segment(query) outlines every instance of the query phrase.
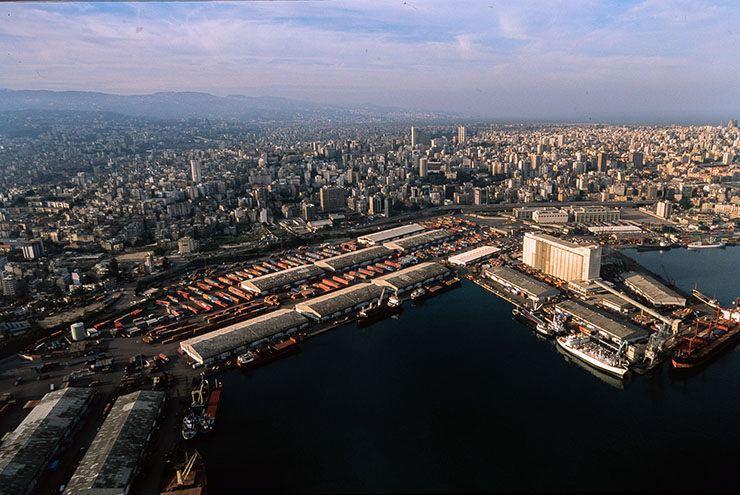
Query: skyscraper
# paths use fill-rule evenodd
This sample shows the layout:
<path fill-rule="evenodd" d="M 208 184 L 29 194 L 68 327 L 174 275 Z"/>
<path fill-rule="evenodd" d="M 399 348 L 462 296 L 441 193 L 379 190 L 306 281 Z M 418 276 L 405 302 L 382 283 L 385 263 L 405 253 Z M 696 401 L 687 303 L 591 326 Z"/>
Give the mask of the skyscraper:
<path fill-rule="evenodd" d="M 427 176 L 428 172 L 427 167 L 427 158 L 423 157 L 419 159 L 419 176 L 423 178 Z"/>
<path fill-rule="evenodd" d="M 191 159 L 190 163 L 191 167 L 191 175 L 192 181 L 196 183 L 200 183 L 202 179 L 202 174 L 200 161 Z"/>
<path fill-rule="evenodd" d="M 466 143 L 466 130 L 465 126 L 459 126 L 458 129 L 458 145 L 462 145 Z"/>
<path fill-rule="evenodd" d="M 602 172 L 606 172 L 607 170 L 607 166 L 608 156 L 605 152 L 600 152 L 597 156 L 597 171 Z"/>
<path fill-rule="evenodd" d="M 412 126 L 410 135 L 411 139 L 411 147 L 415 147 L 419 144 L 420 132 L 418 128 Z"/>

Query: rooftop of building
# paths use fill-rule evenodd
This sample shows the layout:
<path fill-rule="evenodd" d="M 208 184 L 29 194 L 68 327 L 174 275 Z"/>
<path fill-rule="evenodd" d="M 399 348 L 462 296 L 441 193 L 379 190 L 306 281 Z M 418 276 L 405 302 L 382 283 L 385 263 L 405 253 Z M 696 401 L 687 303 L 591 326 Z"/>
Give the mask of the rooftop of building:
<path fill-rule="evenodd" d="M 251 344 L 279 333 L 304 324 L 308 321 L 304 316 L 290 309 L 279 309 L 279 310 L 228 326 L 224 328 L 189 339 L 181 342 L 180 347 L 200 357 L 205 360 L 240 347 Z"/>
<path fill-rule="evenodd" d="M 500 248 L 493 246 L 483 246 L 458 254 L 449 257 L 447 261 L 454 264 L 463 263 L 469 263 L 492 255 L 500 251 Z"/>
<path fill-rule="evenodd" d="M 588 249 L 593 248 L 600 247 L 596 244 L 577 244 L 571 241 L 552 236 L 548 234 L 540 233 L 535 233 L 529 232 L 524 235 L 526 236 L 552 243 L 574 250 L 584 248 Z"/>
<path fill-rule="evenodd" d="M 437 229 L 424 232 L 407 237 L 384 243 L 383 245 L 388 248 L 403 251 L 415 249 L 426 244 L 440 241 L 452 236 L 449 231 L 442 229 Z"/>
<path fill-rule="evenodd" d="M 362 249 L 317 261 L 315 264 L 320 267 L 335 271 L 340 271 L 349 268 L 380 258 L 386 257 L 391 255 L 393 251 L 383 246 L 374 246 Z"/>
<path fill-rule="evenodd" d="M 24 494 L 40 474 L 51 454 L 84 411 L 93 394 L 92 389 L 69 387 L 47 393 L 30 412 L 21 423 L 0 446 L 0 492 L 5 495 Z"/>
<path fill-rule="evenodd" d="M 416 265 L 379 277 L 373 281 L 373 284 L 388 287 L 392 289 L 400 291 L 435 277 L 448 273 L 450 271 L 441 264 L 433 262 L 427 262 Z"/>
<path fill-rule="evenodd" d="M 153 427 L 158 417 L 166 396 L 165 392 L 142 390 L 118 397 L 93 441 L 66 487 L 64 494 L 69 495 L 84 493 L 105 493 L 100 490 L 111 490 L 116 489 L 118 493 L 124 493 L 131 481 Z"/>
<path fill-rule="evenodd" d="M 592 326 L 597 330 L 602 331 L 614 338 L 621 341 L 635 342 L 645 339 L 648 335 L 647 331 L 626 322 L 615 320 L 613 316 L 574 300 L 567 300 L 557 304 L 556 307 L 564 312 L 573 316 Z"/>
<path fill-rule="evenodd" d="M 266 291 L 270 291 L 287 285 L 291 285 L 299 281 L 319 276 L 325 274 L 325 270 L 314 264 L 309 264 L 290 268 L 285 270 L 264 275 L 242 282 L 241 286 L 246 289 L 260 293 Z"/>
<path fill-rule="evenodd" d="M 307 313 L 311 313 L 316 317 L 321 318 L 332 315 L 334 313 L 366 303 L 380 296 L 382 289 L 380 286 L 370 283 L 361 283 L 303 302 L 296 305 L 296 310 Z"/>
<path fill-rule="evenodd" d="M 647 275 L 634 272 L 629 272 L 623 276 L 626 285 L 656 305 L 685 305 L 686 299 L 653 278 Z"/>
<path fill-rule="evenodd" d="M 420 224 L 411 224 L 397 227 L 379 232 L 364 235 L 357 238 L 358 242 L 364 242 L 370 244 L 379 244 L 391 239 L 392 239 L 409 235 L 426 230 Z"/>
<path fill-rule="evenodd" d="M 487 272 L 505 281 L 516 288 L 524 291 L 539 298 L 550 298 L 560 295 L 560 291 L 543 282 L 539 281 L 520 272 L 512 268 L 505 266 L 493 266 L 486 269 Z"/>

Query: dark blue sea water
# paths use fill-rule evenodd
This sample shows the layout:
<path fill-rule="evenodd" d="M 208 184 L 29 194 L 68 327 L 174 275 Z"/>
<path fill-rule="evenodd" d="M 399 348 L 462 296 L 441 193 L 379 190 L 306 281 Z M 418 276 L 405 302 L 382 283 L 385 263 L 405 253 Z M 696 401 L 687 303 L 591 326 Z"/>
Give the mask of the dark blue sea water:
<path fill-rule="evenodd" d="M 538 338 L 531 330 L 510 318 L 511 305 L 467 281 L 463 287 L 427 301 L 418 308 L 407 303 L 399 320 L 386 320 L 364 329 L 351 324 L 302 343 L 302 353 L 244 374 L 237 369 L 221 376 L 225 389 L 214 436 L 197 441 L 207 465 L 210 494 L 282 492 L 635 491 L 736 490 L 740 426 L 736 418 L 740 403 L 740 350 L 734 349 L 705 369 L 691 375 L 677 374 L 666 366 L 652 374 L 619 382 L 568 360 L 552 342 Z M 657 272 L 662 263 L 680 286 L 690 289 L 695 282 L 725 303 L 740 295 L 740 280 L 724 274 L 738 272 L 740 248 L 694 252 L 683 251 L 627 253 Z"/>

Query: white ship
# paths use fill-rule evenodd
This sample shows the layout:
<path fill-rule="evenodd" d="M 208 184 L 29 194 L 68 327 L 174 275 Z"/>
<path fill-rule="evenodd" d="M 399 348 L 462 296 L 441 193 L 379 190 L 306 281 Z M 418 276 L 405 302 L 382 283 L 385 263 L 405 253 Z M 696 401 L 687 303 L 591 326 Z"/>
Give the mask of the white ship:
<path fill-rule="evenodd" d="M 589 340 L 588 336 L 571 334 L 567 336 L 557 338 L 556 340 L 559 346 L 567 352 L 585 362 L 598 369 L 619 377 L 623 377 L 628 370 L 626 364 L 613 352 Z"/>
<path fill-rule="evenodd" d="M 720 248 L 725 247 L 725 242 L 714 242 L 711 238 L 708 242 L 704 242 L 700 240 L 691 243 L 687 245 L 687 249 L 694 249 L 715 248 Z"/>

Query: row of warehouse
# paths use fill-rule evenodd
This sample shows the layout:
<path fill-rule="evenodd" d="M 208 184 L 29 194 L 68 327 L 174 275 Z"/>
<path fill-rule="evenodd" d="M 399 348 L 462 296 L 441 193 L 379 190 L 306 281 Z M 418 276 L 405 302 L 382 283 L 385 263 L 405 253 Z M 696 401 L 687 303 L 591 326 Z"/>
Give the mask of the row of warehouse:
<path fill-rule="evenodd" d="M 242 289 L 258 295 L 263 295 L 289 289 L 325 277 L 329 274 L 341 274 L 360 267 L 366 266 L 387 260 L 398 252 L 410 252 L 451 238 L 452 234 L 448 230 L 439 229 L 419 233 L 380 245 L 376 245 L 324 259 L 309 265 L 300 266 L 250 279 L 241 283 Z M 383 232 L 371 235 L 379 235 Z"/>
<path fill-rule="evenodd" d="M 289 335 L 306 327 L 311 321 L 324 322 L 358 310 L 367 305 L 378 301 L 383 290 L 403 295 L 425 284 L 445 278 L 449 274 L 449 270 L 441 264 L 431 262 L 423 263 L 381 276 L 368 283 L 356 284 L 316 298 L 310 299 L 296 305 L 294 310 L 284 309 L 264 315 L 206 334 L 182 342 L 180 348 L 193 360 L 202 364 L 209 364 L 258 346 L 267 341 Z"/>
<path fill-rule="evenodd" d="M 139 467 L 139 463 L 159 417 L 165 400 L 165 393 L 156 391 L 138 391 L 118 398 L 65 489 L 64 495 L 88 493 L 124 494 L 129 492 Z M 0 495 L 24 495 L 33 491 L 41 476 L 59 452 L 67 439 L 76 429 L 93 398 L 93 393 L 90 389 L 70 387 L 46 394 L 0 447 Z"/>

